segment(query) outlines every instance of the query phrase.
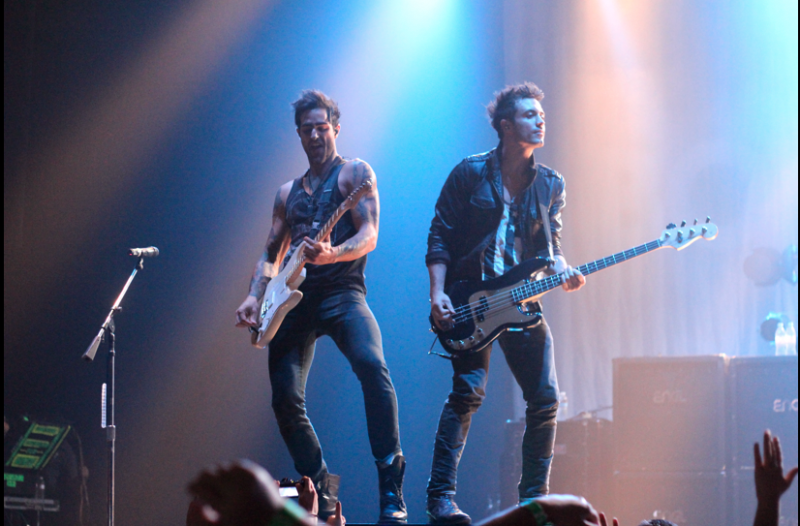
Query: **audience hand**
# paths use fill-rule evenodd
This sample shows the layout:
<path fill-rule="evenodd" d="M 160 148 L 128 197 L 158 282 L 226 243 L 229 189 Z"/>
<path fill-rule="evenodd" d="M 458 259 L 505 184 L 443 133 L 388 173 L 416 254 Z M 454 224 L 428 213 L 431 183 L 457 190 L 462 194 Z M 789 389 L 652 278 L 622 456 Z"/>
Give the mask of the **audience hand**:
<path fill-rule="evenodd" d="M 326 523 L 329 526 L 346 526 L 346 520 L 342 513 L 342 506 L 341 502 L 337 502 L 336 506 L 336 510 L 335 514 L 328 519 Z"/>
<path fill-rule="evenodd" d="M 281 511 L 285 505 L 272 478 L 266 470 L 249 461 L 240 461 L 231 465 L 218 467 L 215 471 L 204 471 L 190 484 L 189 491 L 203 502 L 209 510 L 204 510 L 205 518 L 212 524 L 223 526 L 252 526 L 267 525 L 277 513 Z"/>
<path fill-rule="evenodd" d="M 763 458 L 757 442 L 754 446 L 756 491 L 759 502 L 771 503 L 779 501 L 781 496 L 789 489 L 798 473 L 798 467 L 791 469 L 788 474 L 784 476 L 784 470 L 781 444 L 778 438 L 772 436 L 770 431 L 766 431 L 763 439 L 764 451 Z"/>
<path fill-rule="evenodd" d="M 608 521 L 606 516 L 603 512 L 599 514 L 600 521 L 600 525 L 603 526 L 608 526 Z M 619 522 L 617 518 L 615 517 L 614 516 L 612 525 L 615 526 L 619 526 Z"/>
<path fill-rule="evenodd" d="M 299 495 L 298 500 L 299 505 L 308 512 L 311 516 L 316 517 L 318 514 L 318 496 L 313 483 L 309 477 L 303 477 L 297 485 L 298 495 Z"/>
<path fill-rule="evenodd" d="M 557 526 L 579 526 L 600 525 L 600 518 L 595 510 L 585 499 L 572 496 L 549 496 L 536 499 L 543 509 L 552 523 Z"/>

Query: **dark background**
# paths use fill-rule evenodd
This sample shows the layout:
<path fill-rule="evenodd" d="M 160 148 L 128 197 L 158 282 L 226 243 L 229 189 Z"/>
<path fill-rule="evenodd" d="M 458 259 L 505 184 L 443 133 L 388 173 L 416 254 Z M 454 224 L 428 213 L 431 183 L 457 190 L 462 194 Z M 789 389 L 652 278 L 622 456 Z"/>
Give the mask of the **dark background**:
<path fill-rule="evenodd" d="M 288 104 L 305 88 L 321 88 L 339 101 L 343 113 L 339 153 L 368 160 L 377 173 L 382 200 L 381 240 L 368 266 L 369 301 L 382 327 L 386 355 L 399 395 L 404 448 L 409 461 L 407 497 L 413 520 L 422 520 L 431 445 L 451 375 L 449 363 L 425 355 L 434 337 L 427 330 L 427 275 L 424 265 L 425 237 L 435 201 L 447 173 L 462 157 L 492 148 L 497 141 L 483 114 L 491 93 L 507 83 L 533 79 L 545 89 L 550 128 L 548 145 L 538 158 L 562 171 L 568 179 L 565 244 L 572 263 L 582 263 L 656 238 L 666 223 L 711 213 L 722 227 L 720 239 L 677 254 L 660 254 L 593 278 L 580 297 L 554 294 L 547 307 L 556 339 L 561 386 L 571 400 L 565 415 L 611 404 L 611 358 L 629 356 L 770 353 L 757 334 L 758 323 L 772 309 L 796 319 L 797 291 L 790 284 L 757 289 L 741 272 L 742 260 L 757 246 L 781 249 L 797 240 L 797 6 L 791 2 L 745 2 L 729 9 L 686 2 L 614 3 L 496 1 L 296 2 L 188 0 L 168 2 L 4 1 L 4 411 L 72 423 L 84 438 L 94 525 L 104 522 L 106 451 L 100 423 L 100 386 L 105 378 L 104 352 L 93 365 L 79 360 L 136 262 L 125 255 L 128 247 L 156 245 L 163 255 L 148 262 L 131 289 L 118 320 L 118 524 L 180 524 L 188 501 L 184 486 L 205 464 L 246 456 L 263 464 L 277 477 L 295 475 L 272 415 L 265 353 L 248 346 L 248 336 L 233 327 L 235 309 L 246 295 L 250 272 L 267 234 L 271 204 L 279 184 L 302 174 L 306 166 Z M 320 341 L 308 391 L 308 405 L 332 470 L 344 476 L 342 499 L 350 522 L 372 521 L 377 513 L 376 477 L 367 442 L 360 387 L 346 362 L 328 339 Z M 503 422 L 521 414 L 511 375 L 496 352 L 486 405 L 477 415 L 460 472 L 459 501 L 476 519 L 488 513 L 496 492 Z"/>

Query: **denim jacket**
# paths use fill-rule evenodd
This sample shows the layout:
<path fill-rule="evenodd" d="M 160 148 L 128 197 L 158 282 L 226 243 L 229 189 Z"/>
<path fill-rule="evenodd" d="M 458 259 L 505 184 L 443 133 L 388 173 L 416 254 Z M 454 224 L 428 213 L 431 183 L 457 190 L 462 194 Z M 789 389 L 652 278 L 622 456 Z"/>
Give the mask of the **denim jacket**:
<path fill-rule="evenodd" d="M 481 258 L 484 251 L 494 238 L 503 213 L 503 194 L 499 152 L 500 148 L 488 152 L 466 158 L 454 168 L 444 185 L 437 203 L 428 238 L 428 251 L 426 257 L 426 264 L 442 263 L 448 266 L 446 285 L 463 279 L 481 280 Z M 549 251 L 537 204 L 539 200 L 548 207 L 554 255 L 562 255 L 560 237 L 562 227 L 561 212 L 565 205 L 565 180 L 559 173 L 544 165 L 533 162 L 530 167 L 532 183 L 523 191 L 522 200 L 521 235 L 524 247 L 523 260 L 537 257 L 549 257 Z"/>

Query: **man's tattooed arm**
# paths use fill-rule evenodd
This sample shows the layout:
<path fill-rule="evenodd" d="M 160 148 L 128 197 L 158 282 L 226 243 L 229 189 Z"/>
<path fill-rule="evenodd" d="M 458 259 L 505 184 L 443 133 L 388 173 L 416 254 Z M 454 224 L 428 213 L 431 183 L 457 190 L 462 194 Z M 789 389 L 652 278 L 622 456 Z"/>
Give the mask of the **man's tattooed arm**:
<path fill-rule="evenodd" d="M 277 193 L 273 209 L 273 217 L 272 226 L 262 255 L 256 265 L 250 285 L 250 296 L 260 299 L 264 294 L 269 281 L 278 274 L 282 260 L 285 256 L 290 243 L 289 230 L 286 220 L 285 200 L 288 195 L 288 189 L 282 187 Z"/>
<path fill-rule="evenodd" d="M 350 193 L 370 178 L 373 184 L 371 191 L 365 195 L 351 212 L 355 226 L 357 230 L 357 234 L 340 245 L 336 247 L 338 253 L 336 260 L 341 262 L 355 260 L 367 254 L 376 248 L 379 228 L 380 205 L 376 178 L 372 169 L 366 162 L 356 159 L 352 164 L 352 172 L 347 189 Z"/>

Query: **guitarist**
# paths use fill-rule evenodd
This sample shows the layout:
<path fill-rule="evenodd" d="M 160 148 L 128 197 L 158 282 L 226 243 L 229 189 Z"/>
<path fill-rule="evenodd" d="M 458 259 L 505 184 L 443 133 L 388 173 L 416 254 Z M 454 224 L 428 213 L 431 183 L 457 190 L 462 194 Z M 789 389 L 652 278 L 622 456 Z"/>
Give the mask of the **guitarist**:
<path fill-rule="evenodd" d="M 314 355 L 316 339 L 324 335 L 330 336 L 348 360 L 361 383 L 365 401 L 369 438 L 378 470 L 381 508 L 380 524 L 396 524 L 408 522 L 402 492 L 405 464 L 400 444 L 396 395 L 384 357 L 379 327 L 367 303 L 364 271 L 368 253 L 375 249 L 379 231 L 379 199 L 374 173 L 368 164 L 360 160 L 345 160 L 337 154 L 336 139 L 340 131 L 338 105 L 323 93 L 308 90 L 293 105 L 298 134 L 310 165 L 304 176 L 282 185 L 274 203 L 272 225 L 263 254 L 256 265 L 248 297 L 237 311 L 237 327 L 258 327 L 260 303 L 269 281 L 278 274 L 282 261 L 287 261 L 292 250 L 303 250 L 307 263 L 307 276 L 300 289 L 305 295 L 297 307 L 290 311 L 269 346 L 269 368 L 273 394 L 272 404 L 282 435 L 299 473 L 313 480 L 319 497 L 319 516 L 323 521 L 333 514 L 338 497 L 339 477 L 329 473 L 318 438 L 307 416 L 305 404 L 305 384 Z M 337 223 L 328 239 L 314 243 L 316 232 L 351 193 L 369 178 L 373 183 L 371 191 Z"/>
<path fill-rule="evenodd" d="M 449 175 L 438 199 L 429 234 L 426 261 L 429 270 L 432 317 L 439 329 L 448 330 L 453 327 L 454 307 L 445 290 L 453 281 L 490 279 L 502 275 L 520 262 L 533 257 L 553 257 L 549 273 L 566 273 L 562 287 L 568 291 L 579 290 L 585 283 L 585 277 L 567 264 L 561 249 L 561 213 L 565 203 L 565 183 L 562 176 L 550 168 L 535 162 L 534 151 L 545 145 L 545 114 L 541 104 L 544 94 L 536 85 L 526 83 L 501 90 L 488 108 L 489 118 L 500 139 L 499 146 L 490 152 L 466 158 Z M 554 446 L 558 395 L 552 336 L 544 320 L 538 326 L 518 332 L 505 332 L 498 340 L 527 403 L 527 427 L 523 443 L 523 465 L 519 493 L 521 502 L 547 493 Z M 482 351 L 453 359 L 453 388 L 441 415 L 435 442 L 431 474 L 427 490 L 429 521 L 434 524 L 469 524 L 472 520 L 455 504 L 457 469 L 469 431 L 472 415 L 479 409 L 485 396 L 491 349 L 491 345 Z M 547 210 L 547 217 L 543 219 L 540 208 Z M 544 231 L 549 223 L 550 236 Z"/>

